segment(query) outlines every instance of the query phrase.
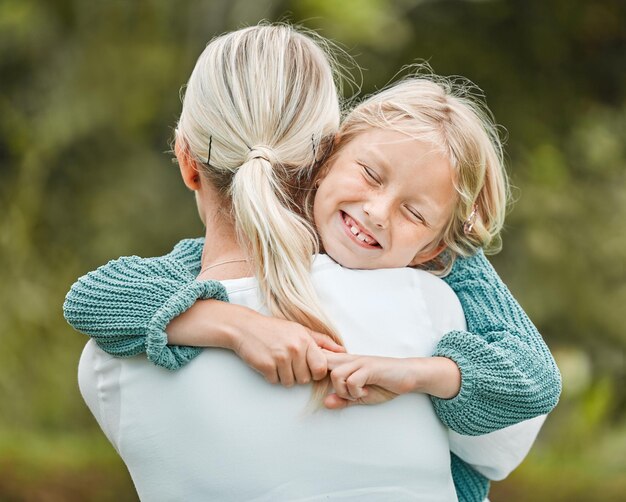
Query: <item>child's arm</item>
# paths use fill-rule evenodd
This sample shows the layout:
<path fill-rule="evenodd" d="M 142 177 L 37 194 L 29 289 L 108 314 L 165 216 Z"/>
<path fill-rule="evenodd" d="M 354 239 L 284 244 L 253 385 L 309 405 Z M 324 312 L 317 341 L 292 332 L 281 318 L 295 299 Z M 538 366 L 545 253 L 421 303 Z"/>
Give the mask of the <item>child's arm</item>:
<path fill-rule="evenodd" d="M 78 279 L 67 294 L 63 308 L 66 320 L 77 330 L 91 336 L 103 350 L 116 357 L 130 357 L 145 352 L 150 360 L 160 366 L 170 369 L 178 369 L 199 354 L 201 348 L 185 346 L 168 346 L 165 328 L 171 320 L 189 308 L 197 299 L 210 298 L 229 301 L 224 287 L 217 281 L 195 282 L 194 277 L 184 265 L 168 256 L 147 259 L 131 256 L 114 260 Z"/>
<path fill-rule="evenodd" d="M 561 380 L 559 371 L 549 350 L 539 333 L 481 251 L 472 257 L 457 259 L 451 274 L 444 279 L 457 295 L 465 313 L 468 331 L 453 331 L 445 335 L 438 344 L 433 355 L 447 357 L 458 365 L 462 378 L 459 395 L 451 399 L 432 398 L 437 414 L 444 424 L 460 434 L 471 435 L 485 434 L 549 412 L 556 406 L 561 390 Z"/>
<path fill-rule="evenodd" d="M 170 369 L 180 368 L 200 352 L 200 347 L 224 347 L 232 350 L 249 365 L 261 373 L 268 381 L 288 386 L 322 378 L 326 373 L 326 361 L 319 347 L 337 351 L 343 350 L 329 338 L 290 321 L 268 317 L 241 306 L 228 304 L 225 288 L 217 281 L 198 282 L 194 278 L 200 267 L 202 240 L 184 240 L 168 255 L 156 258 L 125 257 L 112 261 L 78 280 L 67 295 L 64 307 L 65 317 L 74 328 L 91 336 L 103 350 L 116 357 L 127 357 L 146 352 L 148 358 L 156 364 Z M 221 300 L 196 301 L 203 298 L 215 298 Z"/>

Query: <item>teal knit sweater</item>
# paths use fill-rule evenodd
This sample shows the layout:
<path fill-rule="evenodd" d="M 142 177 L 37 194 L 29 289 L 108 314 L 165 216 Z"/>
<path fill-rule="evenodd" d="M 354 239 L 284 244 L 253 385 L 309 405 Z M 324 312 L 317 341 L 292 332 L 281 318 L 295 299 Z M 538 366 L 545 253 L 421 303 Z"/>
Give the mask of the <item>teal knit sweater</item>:
<path fill-rule="evenodd" d="M 433 355 L 449 357 L 458 364 L 462 377 L 461 390 L 455 398 L 447 400 L 432 397 L 436 413 L 444 424 L 462 435 L 479 435 L 494 431 L 551 411 L 558 401 L 561 389 L 560 373 L 547 347 L 537 330 L 508 290 L 481 251 L 472 257 L 457 259 L 451 273 L 444 279 L 457 294 L 466 315 L 468 331 L 454 331 L 446 334 L 439 343 Z M 203 239 L 182 240 L 169 255 L 155 258 L 123 257 L 113 261 L 82 277 L 71 287 L 64 304 L 64 316 L 75 329 L 92 337 L 104 351 L 119 357 L 135 356 L 144 352 L 156 364 L 172 370 L 180 368 L 201 352 L 201 348 L 168 345 L 165 328 L 170 321 L 189 308 L 198 299 L 214 298 L 228 302 L 225 288 L 218 281 L 195 281 L 199 273 Z M 489 487 L 488 480 L 452 454 L 452 472 L 459 500 L 464 502 L 485 500 Z"/>

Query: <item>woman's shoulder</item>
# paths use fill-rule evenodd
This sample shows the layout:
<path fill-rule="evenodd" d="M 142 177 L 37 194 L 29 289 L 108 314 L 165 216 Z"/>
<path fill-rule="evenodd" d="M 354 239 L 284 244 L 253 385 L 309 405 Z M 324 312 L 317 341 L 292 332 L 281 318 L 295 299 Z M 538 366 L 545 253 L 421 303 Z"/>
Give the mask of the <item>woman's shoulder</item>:
<path fill-rule="evenodd" d="M 414 281 L 418 281 L 422 288 L 441 300 L 447 302 L 458 303 L 458 299 L 452 288 L 440 277 L 428 271 L 414 268 L 406 268 L 405 270 L 412 276 Z"/>
<path fill-rule="evenodd" d="M 413 294 L 417 292 L 430 302 L 438 302 L 460 310 L 460 304 L 456 295 L 450 286 L 440 278 L 429 272 L 419 269 L 406 267 L 402 268 L 370 269 L 366 270 L 360 269 L 350 269 L 343 267 L 334 261 L 328 255 L 320 254 L 315 257 L 313 271 L 315 276 L 326 277 L 338 286 L 345 284 L 354 288 L 363 287 L 368 291 L 383 293 L 393 291 Z"/>
<path fill-rule="evenodd" d="M 466 326 L 464 312 L 461 304 L 454 290 L 440 277 L 428 271 L 414 268 L 405 269 L 411 276 L 416 285 L 414 289 L 418 290 L 435 327 L 442 333 L 453 330 L 464 330 Z"/>
<path fill-rule="evenodd" d="M 451 288 L 439 278 L 425 271 L 409 268 L 361 270 L 343 268 L 328 257 L 315 258 L 313 280 L 319 295 L 329 314 L 344 337 L 346 343 L 353 351 L 383 355 L 394 355 L 392 340 L 396 340 L 397 354 L 402 354 L 406 344 L 437 343 L 443 334 L 451 330 L 462 330 L 465 325 L 463 312 L 460 303 Z M 391 331 L 384 346 L 380 346 L 380 333 Z M 432 354 L 433 344 L 427 351 L 422 344 L 421 349 L 414 354 Z M 356 328 L 356 334 L 350 335 Z"/>

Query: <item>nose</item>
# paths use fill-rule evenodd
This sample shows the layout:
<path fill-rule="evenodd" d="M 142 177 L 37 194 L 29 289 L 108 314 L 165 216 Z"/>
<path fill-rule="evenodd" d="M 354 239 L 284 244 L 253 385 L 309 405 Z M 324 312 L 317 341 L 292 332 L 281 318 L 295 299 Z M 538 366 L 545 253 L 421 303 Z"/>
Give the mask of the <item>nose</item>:
<path fill-rule="evenodd" d="M 391 212 L 391 202 L 384 197 L 380 196 L 369 199 L 369 200 L 364 203 L 363 210 L 368 217 L 372 224 L 379 228 L 383 229 L 387 227 Z"/>

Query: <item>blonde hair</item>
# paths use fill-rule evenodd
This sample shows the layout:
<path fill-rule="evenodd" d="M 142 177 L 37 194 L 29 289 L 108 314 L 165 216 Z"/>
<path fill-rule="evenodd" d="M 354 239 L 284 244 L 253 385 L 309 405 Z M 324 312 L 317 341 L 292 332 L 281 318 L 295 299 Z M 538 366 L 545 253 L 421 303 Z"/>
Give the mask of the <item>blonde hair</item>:
<path fill-rule="evenodd" d="M 342 342 L 322 311 L 310 277 L 310 265 L 318 246 L 317 235 L 308 220 L 298 214 L 294 188 L 309 186 L 312 177 L 338 130 L 341 112 L 337 92 L 336 61 L 326 41 L 312 33 L 305 34 L 285 24 L 254 26 L 223 35 L 211 41 L 199 58 L 187 85 L 176 133 L 202 172 L 229 204 L 240 240 L 249 250 L 254 262 L 255 274 L 267 307 L 273 315 L 292 320 L 329 335 L 337 342 Z M 326 395 L 327 385 L 316 383 L 316 397 Z"/>
<path fill-rule="evenodd" d="M 502 146 L 497 127 L 489 110 L 480 98 L 480 91 L 470 82 L 458 77 L 451 79 L 429 74 L 420 74 L 410 76 L 367 98 L 352 110 L 342 123 L 333 155 L 337 153 L 357 135 L 373 128 L 392 129 L 430 143 L 441 151 L 449 161 L 455 174 L 454 184 L 458 197 L 454 212 L 441 234 L 431 245 L 433 249 L 443 242 L 447 250 L 442 256 L 422 266 L 439 275 L 448 273 L 456 257 L 470 255 L 482 247 L 487 252 L 498 252 L 501 247 L 500 232 L 503 226 L 509 194 L 509 185 L 504 167 Z"/>

